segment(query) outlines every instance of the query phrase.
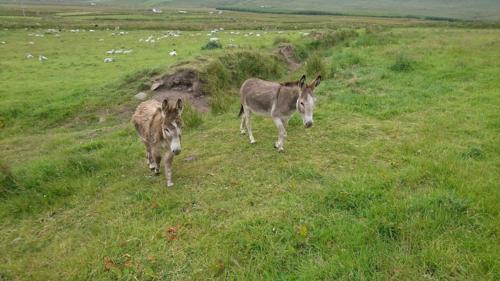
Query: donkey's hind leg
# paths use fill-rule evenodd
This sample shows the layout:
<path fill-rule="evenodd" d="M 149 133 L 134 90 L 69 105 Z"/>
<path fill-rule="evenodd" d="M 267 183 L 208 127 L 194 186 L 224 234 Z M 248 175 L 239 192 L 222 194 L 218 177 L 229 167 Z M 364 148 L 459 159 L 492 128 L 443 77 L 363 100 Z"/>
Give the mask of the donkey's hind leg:
<path fill-rule="evenodd" d="M 256 142 L 253 136 L 251 125 L 251 112 L 249 108 L 245 106 L 244 107 L 244 115 L 246 128 L 247 128 L 250 141 L 251 144 L 257 143 Z"/>
<path fill-rule="evenodd" d="M 150 156 L 152 160 L 151 163 L 150 167 L 152 171 L 153 171 L 155 175 L 159 175 L 160 171 L 161 153 L 160 148 L 158 147 L 153 147 L 155 146 L 151 147 L 150 148 Z"/>
<path fill-rule="evenodd" d="M 246 133 L 244 126 L 245 126 L 245 122 L 246 118 L 245 119 L 245 114 L 242 114 L 241 118 L 240 129 L 240 134 L 243 135 Z"/>
<path fill-rule="evenodd" d="M 148 166 L 151 171 L 153 171 L 155 167 L 154 162 L 152 155 L 150 146 L 146 143 L 145 142 L 146 152 L 146 158 Z"/>

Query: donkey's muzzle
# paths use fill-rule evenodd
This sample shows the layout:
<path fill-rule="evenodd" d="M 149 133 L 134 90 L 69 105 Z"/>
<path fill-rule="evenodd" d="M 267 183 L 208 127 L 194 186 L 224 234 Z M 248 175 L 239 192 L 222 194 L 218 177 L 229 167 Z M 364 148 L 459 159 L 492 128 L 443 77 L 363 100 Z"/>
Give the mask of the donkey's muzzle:
<path fill-rule="evenodd" d="M 172 152 L 175 156 L 176 155 L 180 154 L 181 150 L 182 149 L 173 149 Z"/>
<path fill-rule="evenodd" d="M 305 128 L 309 128 L 312 127 L 313 123 L 312 121 L 308 121 L 304 123 Z"/>

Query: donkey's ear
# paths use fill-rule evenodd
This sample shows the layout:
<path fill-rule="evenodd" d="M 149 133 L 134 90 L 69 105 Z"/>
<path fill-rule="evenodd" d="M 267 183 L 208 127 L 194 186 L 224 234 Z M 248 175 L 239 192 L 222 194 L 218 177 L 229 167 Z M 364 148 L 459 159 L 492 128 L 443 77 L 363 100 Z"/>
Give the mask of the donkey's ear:
<path fill-rule="evenodd" d="M 180 98 L 177 100 L 176 107 L 180 116 L 181 112 L 182 114 L 183 107 L 183 103 L 181 98 Z"/>
<path fill-rule="evenodd" d="M 162 104 L 161 108 L 162 112 L 166 113 L 167 112 L 169 107 L 169 103 L 167 98 L 165 98 L 162 103 Z"/>
<path fill-rule="evenodd" d="M 313 81 L 313 84 L 314 88 L 319 86 L 321 81 L 321 75 L 317 75 L 319 76 Z"/>
<path fill-rule="evenodd" d="M 300 78 L 299 82 L 299 86 L 302 90 L 305 86 L 306 84 L 306 75 L 304 75 Z"/>

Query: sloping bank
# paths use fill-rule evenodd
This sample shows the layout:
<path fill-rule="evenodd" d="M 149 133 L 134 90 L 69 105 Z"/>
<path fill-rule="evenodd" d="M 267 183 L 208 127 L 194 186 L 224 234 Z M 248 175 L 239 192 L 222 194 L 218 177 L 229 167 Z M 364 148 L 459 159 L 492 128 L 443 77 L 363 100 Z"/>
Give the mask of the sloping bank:
<path fill-rule="evenodd" d="M 182 98 L 190 102 L 191 106 L 195 107 L 198 111 L 206 112 L 210 110 L 214 113 L 225 112 L 237 96 L 237 90 L 243 81 L 250 77 L 257 77 L 265 79 L 278 79 L 286 74 L 287 66 L 284 59 L 273 53 L 266 53 L 254 51 L 232 51 L 225 54 L 209 59 L 200 59 L 196 61 L 182 64 L 173 67 L 166 73 L 158 77 L 153 78 L 151 82 L 151 95 L 157 99 L 169 98 L 173 99 Z"/>
<path fill-rule="evenodd" d="M 170 68 L 166 73 L 152 78 L 149 85 L 150 91 L 149 95 L 159 100 L 166 98 L 176 99 L 181 98 L 188 101 L 197 111 L 219 113 L 227 111 L 237 100 L 239 87 L 247 78 L 254 77 L 271 80 L 278 80 L 283 79 L 296 71 L 304 71 L 309 75 L 316 75 L 320 74 L 326 77 L 328 73 L 324 73 L 324 66 L 320 65 L 311 69 L 311 59 L 321 57 L 321 53 L 347 40 L 358 36 L 358 32 L 351 30 L 340 30 L 329 32 L 315 32 L 299 42 L 290 43 L 286 38 L 276 38 L 275 47 L 271 50 L 231 50 L 221 55 L 209 58 L 201 58 L 195 61 L 182 63 Z M 303 64 L 308 65 L 304 70 L 300 69 Z"/>

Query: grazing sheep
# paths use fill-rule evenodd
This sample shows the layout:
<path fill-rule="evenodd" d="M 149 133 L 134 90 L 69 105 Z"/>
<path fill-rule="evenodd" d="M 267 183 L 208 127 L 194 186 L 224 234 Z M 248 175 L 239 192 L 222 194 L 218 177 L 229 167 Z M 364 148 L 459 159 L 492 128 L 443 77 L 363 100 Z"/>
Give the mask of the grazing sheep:
<path fill-rule="evenodd" d="M 175 49 L 173 51 L 169 52 L 169 55 L 172 56 L 177 56 L 177 53 Z"/>
<path fill-rule="evenodd" d="M 42 55 L 39 56 L 39 61 L 43 61 L 48 60 L 48 58 Z"/>
<path fill-rule="evenodd" d="M 114 59 L 112 58 L 105 58 L 104 61 L 104 63 L 109 63 L 114 62 Z"/>

